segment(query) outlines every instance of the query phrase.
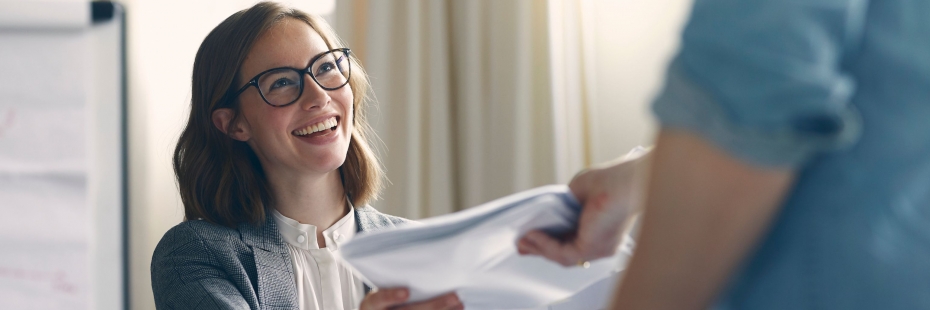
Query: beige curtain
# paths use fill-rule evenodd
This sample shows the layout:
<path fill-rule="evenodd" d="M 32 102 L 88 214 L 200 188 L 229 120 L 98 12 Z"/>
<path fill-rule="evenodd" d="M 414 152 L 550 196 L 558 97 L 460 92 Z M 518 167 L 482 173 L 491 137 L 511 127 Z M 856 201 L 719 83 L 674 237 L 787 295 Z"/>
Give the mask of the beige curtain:
<path fill-rule="evenodd" d="M 590 52 L 586 52 L 584 10 L 591 10 L 585 1 L 477 0 L 447 1 L 425 0 L 351 0 L 337 2 L 335 29 L 359 57 L 369 73 L 377 103 L 371 112 L 373 126 L 383 142 L 380 152 L 390 183 L 382 197 L 374 206 L 387 213 L 413 218 L 422 218 L 452 212 L 532 187 L 566 181 L 577 171 L 589 163 L 591 110 L 587 101 L 592 100 Z"/>

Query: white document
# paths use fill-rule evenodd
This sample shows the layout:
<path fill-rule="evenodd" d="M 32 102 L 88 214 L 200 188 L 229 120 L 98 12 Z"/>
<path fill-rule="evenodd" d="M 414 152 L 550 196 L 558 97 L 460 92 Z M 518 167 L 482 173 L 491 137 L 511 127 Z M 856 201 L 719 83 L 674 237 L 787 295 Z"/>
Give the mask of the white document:
<path fill-rule="evenodd" d="M 342 247 L 340 251 L 344 260 L 376 287 L 406 287 L 410 289 L 412 301 L 421 301 L 449 292 L 456 292 L 467 309 L 543 309 L 554 303 L 553 309 L 568 309 L 558 305 L 581 301 L 569 298 L 588 287 L 594 296 L 612 285 L 612 280 L 599 281 L 614 276 L 625 263 L 630 254 L 628 247 L 623 247 L 612 257 L 591 261 L 589 267 L 566 267 L 537 256 L 520 256 L 515 245 L 518 238 L 530 230 L 541 229 L 556 235 L 574 229 L 581 206 L 565 186 L 546 186 L 512 195 L 460 212 L 428 219 L 420 225 L 409 225 L 392 230 L 360 235 Z M 600 305 L 604 301 L 592 301 Z"/>

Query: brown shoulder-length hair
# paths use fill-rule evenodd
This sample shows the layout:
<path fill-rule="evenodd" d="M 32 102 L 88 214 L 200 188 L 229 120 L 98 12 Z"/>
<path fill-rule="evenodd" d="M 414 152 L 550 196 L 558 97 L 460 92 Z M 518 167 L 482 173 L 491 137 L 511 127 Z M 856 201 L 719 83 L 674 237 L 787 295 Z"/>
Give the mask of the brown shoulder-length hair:
<path fill-rule="evenodd" d="M 259 37 L 278 22 L 288 18 L 304 21 L 317 32 L 331 49 L 344 46 L 335 33 L 323 19 L 273 2 L 260 2 L 252 7 L 233 14 L 210 32 L 200 46 L 195 58 L 192 79 L 191 109 L 188 122 L 178 141 L 173 157 L 173 164 L 187 220 L 202 218 L 207 221 L 230 227 L 245 223 L 260 225 L 266 218 L 265 207 L 273 203 L 266 178 L 256 155 L 246 143 L 232 139 L 215 127 L 212 121 L 212 113 L 219 108 L 231 108 L 235 118 L 241 114 L 238 100 L 232 96 L 240 82 L 238 76 L 239 70 L 252 47 Z M 369 82 L 357 59 L 351 55 L 352 69 L 349 84 L 352 90 L 355 129 L 352 134 L 346 159 L 340 170 L 345 191 L 354 205 L 361 206 L 376 198 L 381 188 L 382 169 L 367 141 L 374 136 L 365 118 L 365 106 L 368 98 Z"/>

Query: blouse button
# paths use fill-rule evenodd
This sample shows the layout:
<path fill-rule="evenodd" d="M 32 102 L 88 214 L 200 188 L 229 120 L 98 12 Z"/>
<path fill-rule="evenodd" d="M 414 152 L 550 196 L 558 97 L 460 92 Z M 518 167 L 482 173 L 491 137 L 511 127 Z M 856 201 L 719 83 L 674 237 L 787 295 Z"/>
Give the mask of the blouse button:
<path fill-rule="evenodd" d="M 307 240 L 306 239 L 303 235 L 299 235 L 297 238 L 298 243 L 303 243 Z"/>
<path fill-rule="evenodd" d="M 334 239 L 337 241 L 341 240 L 342 235 L 338 233 L 335 233 L 334 235 Z"/>

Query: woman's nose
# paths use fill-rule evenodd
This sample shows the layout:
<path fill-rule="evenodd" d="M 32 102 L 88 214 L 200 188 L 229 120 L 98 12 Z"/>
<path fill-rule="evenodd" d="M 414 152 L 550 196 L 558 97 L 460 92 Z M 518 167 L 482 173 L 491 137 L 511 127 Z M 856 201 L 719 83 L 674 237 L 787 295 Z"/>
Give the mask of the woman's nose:
<path fill-rule="evenodd" d="M 327 91 L 318 85 L 315 80 L 311 77 L 309 73 L 304 73 L 304 87 L 298 103 L 304 109 L 308 110 L 317 107 L 322 107 L 329 103 L 331 99 Z"/>

